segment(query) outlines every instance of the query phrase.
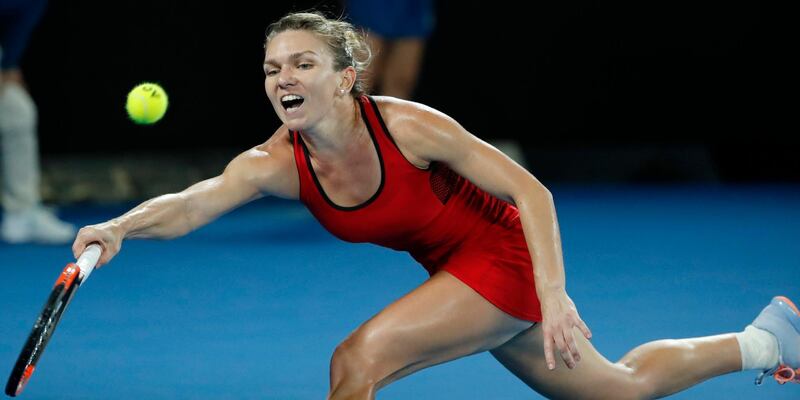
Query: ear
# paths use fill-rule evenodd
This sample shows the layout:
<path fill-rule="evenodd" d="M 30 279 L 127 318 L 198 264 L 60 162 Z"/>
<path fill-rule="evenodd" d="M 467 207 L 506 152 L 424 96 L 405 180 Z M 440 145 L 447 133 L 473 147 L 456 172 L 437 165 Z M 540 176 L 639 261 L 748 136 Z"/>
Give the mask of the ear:
<path fill-rule="evenodd" d="M 341 74 L 341 80 L 338 88 L 338 92 L 343 95 L 345 94 L 349 94 L 356 81 L 357 75 L 355 68 L 351 66 L 348 66 L 340 72 Z"/>

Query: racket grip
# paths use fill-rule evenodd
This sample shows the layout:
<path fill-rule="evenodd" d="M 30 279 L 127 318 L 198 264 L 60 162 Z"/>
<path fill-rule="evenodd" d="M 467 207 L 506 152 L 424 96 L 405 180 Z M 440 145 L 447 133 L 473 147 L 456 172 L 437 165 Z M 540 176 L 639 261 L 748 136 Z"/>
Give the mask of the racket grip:
<path fill-rule="evenodd" d="M 97 244 L 90 244 L 82 253 L 77 261 L 77 265 L 79 266 L 80 270 L 79 275 L 81 280 L 85 280 L 93 270 L 97 263 L 102 252 L 102 248 Z"/>

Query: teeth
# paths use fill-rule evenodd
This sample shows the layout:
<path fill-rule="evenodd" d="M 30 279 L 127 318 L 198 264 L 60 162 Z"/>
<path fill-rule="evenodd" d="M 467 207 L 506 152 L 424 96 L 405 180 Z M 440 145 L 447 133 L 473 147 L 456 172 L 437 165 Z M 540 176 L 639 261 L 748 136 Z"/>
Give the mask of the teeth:
<path fill-rule="evenodd" d="M 286 95 L 281 98 L 281 100 L 282 102 L 295 100 L 301 100 L 304 98 L 302 97 L 297 95 L 289 94 L 291 95 Z"/>

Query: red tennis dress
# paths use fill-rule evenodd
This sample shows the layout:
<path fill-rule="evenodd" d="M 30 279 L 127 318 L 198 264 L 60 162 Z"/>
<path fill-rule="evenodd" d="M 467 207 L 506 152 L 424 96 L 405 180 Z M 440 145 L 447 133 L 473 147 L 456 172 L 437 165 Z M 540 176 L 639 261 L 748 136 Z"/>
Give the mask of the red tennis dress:
<path fill-rule="evenodd" d="M 381 182 L 375 194 L 362 204 L 350 207 L 338 206 L 326 195 L 312 167 L 308 149 L 298 132 L 290 132 L 300 184 L 300 199 L 325 228 L 340 239 L 350 242 L 368 242 L 409 253 L 431 274 L 444 269 L 463 282 L 501 310 L 519 319 L 537 322 L 542 320 L 539 300 L 535 290 L 531 259 L 524 237 L 517 208 L 494 197 L 440 163 L 432 163 L 428 169 L 420 169 L 405 159 L 389 133 L 373 99 L 363 95 L 359 100 L 362 116 L 367 126 L 380 162 Z"/>

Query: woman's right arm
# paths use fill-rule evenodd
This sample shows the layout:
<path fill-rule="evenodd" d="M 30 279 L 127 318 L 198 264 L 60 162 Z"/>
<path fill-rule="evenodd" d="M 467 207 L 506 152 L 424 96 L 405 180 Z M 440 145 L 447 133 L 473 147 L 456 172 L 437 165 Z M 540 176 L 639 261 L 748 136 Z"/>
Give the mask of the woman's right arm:
<path fill-rule="evenodd" d="M 78 233 L 72 249 L 76 259 L 89 243 L 98 242 L 104 249 L 97 266 L 108 263 L 119 251 L 123 240 L 127 238 L 148 239 L 169 239 L 182 236 L 207 224 L 228 211 L 267 194 L 274 194 L 284 197 L 293 197 L 295 182 L 287 172 L 293 171 L 293 155 L 290 160 L 286 154 L 285 143 L 281 143 L 279 130 L 268 142 L 240 154 L 229 163 L 221 175 L 197 183 L 178 193 L 166 194 L 146 201 L 121 216 L 99 224 L 84 227 Z"/>

